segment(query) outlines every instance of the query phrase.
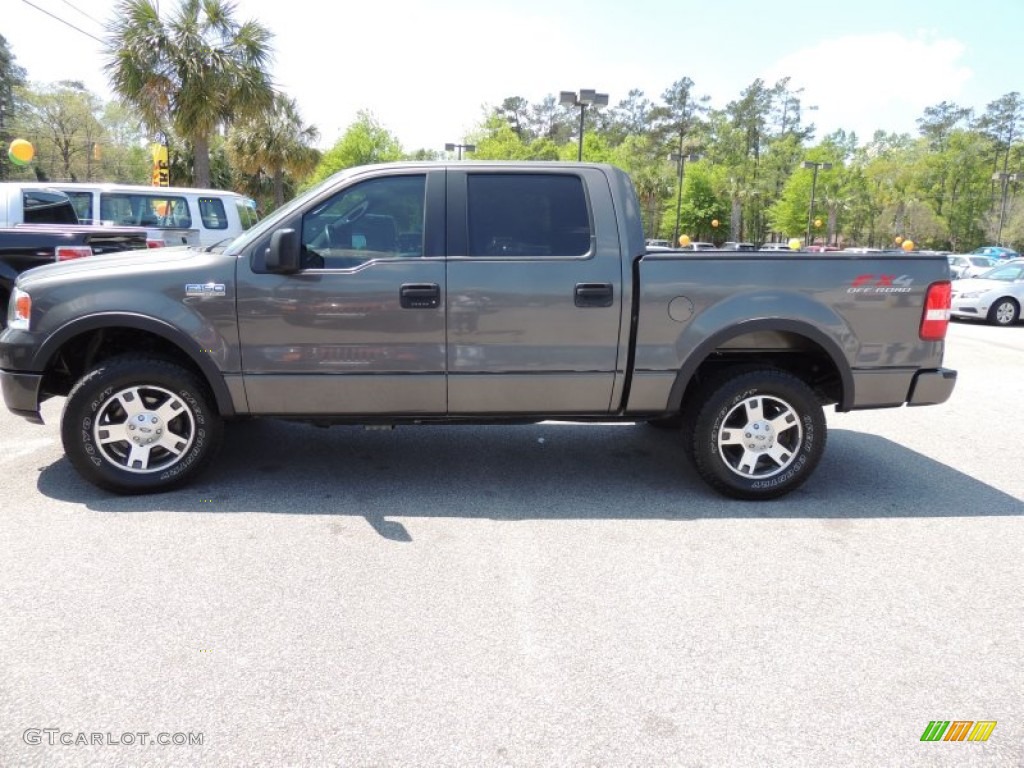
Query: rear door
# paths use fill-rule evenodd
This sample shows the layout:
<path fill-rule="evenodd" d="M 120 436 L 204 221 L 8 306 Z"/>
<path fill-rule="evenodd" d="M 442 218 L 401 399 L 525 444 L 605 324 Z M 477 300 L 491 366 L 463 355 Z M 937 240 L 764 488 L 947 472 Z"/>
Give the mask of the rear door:
<path fill-rule="evenodd" d="M 520 170 L 493 168 L 448 170 L 448 226 L 447 322 L 448 411 L 453 415 L 554 414 L 609 412 L 619 352 L 618 342 L 622 311 L 622 276 L 618 233 L 607 179 L 599 169 Z"/>
<path fill-rule="evenodd" d="M 255 245 L 250 261 L 238 264 L 238 316 L 245 386 L 251 410 L 259 414 L 333 416 L 411 416 L 444 415 L 446 410 L 445 359 L 444 169 L 417 172 L 406 169 L 358 180 L 311 203 L 300 216 L 285 225 L 301 232 L 304 265 L 297 274 L 268 274 L 262 263 L 269 237 Z"/>

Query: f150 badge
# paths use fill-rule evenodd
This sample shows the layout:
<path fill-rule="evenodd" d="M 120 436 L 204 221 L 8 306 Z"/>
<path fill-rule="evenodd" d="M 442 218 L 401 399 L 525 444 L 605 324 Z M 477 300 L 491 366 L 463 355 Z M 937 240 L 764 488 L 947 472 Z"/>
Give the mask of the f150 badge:
<path fill-rule="evenodd" d="M 203 284 L 186 284 L 185 289 L 186 296 L 191 297 L 222 297 L 226 295 L 225 284 L 211 282 Z"/>

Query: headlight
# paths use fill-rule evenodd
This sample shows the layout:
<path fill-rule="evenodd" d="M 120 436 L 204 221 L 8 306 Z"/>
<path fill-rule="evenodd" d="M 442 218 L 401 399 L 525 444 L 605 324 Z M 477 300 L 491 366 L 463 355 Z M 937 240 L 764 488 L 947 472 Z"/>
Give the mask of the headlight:
<path fill-rule="evenodd" d="M 31 296 L 26 292 L 15 286 L 13 290 L 9 301 L 8 310 L 7 324 L 9 328 L 26 331 L 30 329 L 31 313 Z"/>

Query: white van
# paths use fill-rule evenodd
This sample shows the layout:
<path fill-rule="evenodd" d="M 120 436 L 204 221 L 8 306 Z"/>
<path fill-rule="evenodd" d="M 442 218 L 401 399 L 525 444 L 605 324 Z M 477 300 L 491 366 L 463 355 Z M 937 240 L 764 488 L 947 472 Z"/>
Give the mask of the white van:
<path fill-rule="evenodd" d="M 240 194 L 224 190 L 82 182 L 45 182 L 37 186 L 60 190 L 67 194 L 74 205 L 80 221 L 84 223 L 109 223 L 119 226 L 137 226 L 147 229 L 151 247 L 181 245 L 204 247 L 231 240 L 256 223 L 258 218 L 254 201 Z"/>

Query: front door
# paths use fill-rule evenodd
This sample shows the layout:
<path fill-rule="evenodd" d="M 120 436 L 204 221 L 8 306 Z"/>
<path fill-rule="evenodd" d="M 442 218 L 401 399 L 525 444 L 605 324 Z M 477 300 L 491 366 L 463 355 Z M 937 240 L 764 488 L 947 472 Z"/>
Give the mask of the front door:
<path fill-rule="evenodd" d="M 251 412 L 268 415 L 399 416 L 442 415 L 446 412 L 445 307 L 445 279 L 443 219 L 434 227 L 426 214 L 431 196 L 443 212 L 444 172 L 412 173 L 405 171 L 355 182 L 309 208 L 294 225 L 301 228 L 303 263 L 299 273 L 282 275 L 265 272 L 258 251 L 252 258 L 250 270 L 239 264 L 238 315 L 245 387 Z"/>

